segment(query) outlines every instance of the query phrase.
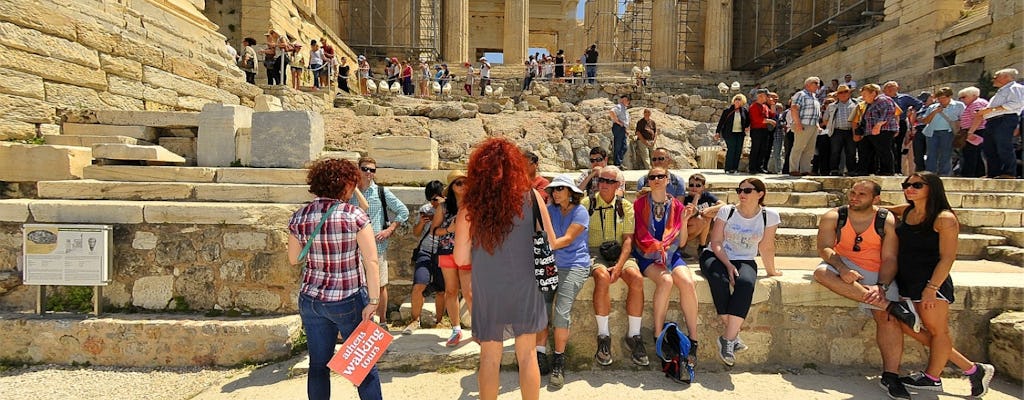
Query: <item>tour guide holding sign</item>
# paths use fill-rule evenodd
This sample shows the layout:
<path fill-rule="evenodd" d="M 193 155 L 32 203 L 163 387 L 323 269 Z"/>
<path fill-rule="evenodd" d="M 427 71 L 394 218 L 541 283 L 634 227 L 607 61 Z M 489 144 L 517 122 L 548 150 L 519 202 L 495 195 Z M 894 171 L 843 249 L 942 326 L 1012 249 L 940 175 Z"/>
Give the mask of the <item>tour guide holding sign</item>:
<path fill-rule="evenodd" d="M 310 167 L 307 178 L 311 192 L 317 197 L 294 213 L 289 222 L 288 259 L 294 265 L 303 262 L 298 303 L 300 316 L 306 333 L 310 360 L 307 381 L 307 394 L 309 399 L 330 399 L 330 388 L 328 362 L 333 356 L 338 335 L 349 338 L 361 322 L 371 320 L 380 301 L 377 296 L 379 285 L 378 257 L 374 233 L 368 216 L 362 209 L 347 203 L 360 179 L 360 174 L 355 164 L 346 160 L 320 159 Z M 361 400 L 382 398 L 379 373 L 374 365 L 357 389 Z M 372 297 L 367 291 L 367 287 L 372 288 Z"/>

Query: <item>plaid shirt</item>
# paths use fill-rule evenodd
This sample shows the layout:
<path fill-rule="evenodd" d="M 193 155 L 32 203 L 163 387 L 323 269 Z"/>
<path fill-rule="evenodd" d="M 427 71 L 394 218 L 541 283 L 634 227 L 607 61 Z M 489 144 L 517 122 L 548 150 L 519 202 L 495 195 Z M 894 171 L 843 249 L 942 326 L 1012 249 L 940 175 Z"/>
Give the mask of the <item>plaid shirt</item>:
<path fill-rule="evenodd" d="M 367 213 L 372 224 L 375 235 L 387 227 L 383 226 L 385 207 L 393 213 L 394 217 L 389 220 L 401 224 L 407 221 L 409 216 L 408 208 L 388 189 L 384 187 L 384 202 L 379 198 L 378 187 L 375 182 L 371 182 L 368 188 L 362 192 L 369 205 Z M 382 256 L 386 253 L 388 246 L 388 240 L 377 241 L 378 254 Z M 349 203 L 358 206 L 358 200 L 353 196 Z"/>
<path fill-rule="evenodd" d="M 872 103 L 868 106 L 864 117 L 866 120 L 866 128 L 867 134 L 870 134 L 874 126 L 882 121 L 888 122 L 880 128 L 882 132 L 893 132 L 898 131 L 899 125 L 896 116 L 896 104 L 891 98 L 883 94 L 879 93 Z"/>
<path fill-rule="evenodd" d="M 852 129 L 852 125 L 850 121 L 852 115 L 857 105 L 857 101 L 850 99 L 846 102 L 836 102 L 829 105 L 824 117 L 827 119 L 827 122 L 831 129 L 850 130 Z"/>
<path fill-rule="evenodd" d="M 302 269 L 300 292 L 317 300 L 327 302 L 339 301 L 357 293 L 360 287 L 364 285 L 365 279 L 360 266 L 356 239 L 357 233 L 370 222 L 368 216 L 360 208 L 346 203 L 341 203 L 325 222 L 321 231 L 314 239 L 307 256 L 307 265 Z M 324 214 L 336 200 L 318 197 L 294 213 L 288 224 L 289 233 L 297 238 L 300 244 L 304 246 Z"/>
<path fill-rule="evenodd" d="M 809 92 L 805 88 L 792 97 L 793 104 L 797 106 L 799 111 L 800 124 L 816 126 L 821 116 L 821 106 L 814 94 Z"/>

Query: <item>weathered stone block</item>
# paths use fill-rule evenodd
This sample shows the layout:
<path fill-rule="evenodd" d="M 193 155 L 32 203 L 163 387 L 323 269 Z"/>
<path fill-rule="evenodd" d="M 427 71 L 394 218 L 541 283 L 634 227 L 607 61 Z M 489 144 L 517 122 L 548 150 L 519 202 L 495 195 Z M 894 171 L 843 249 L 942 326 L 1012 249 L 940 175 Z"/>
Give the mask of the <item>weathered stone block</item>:
<path fill-rule="evenodd" d="M 105 199 L 122 200 L 182 200 L 189 199 L 192 195 L 193 185 L 189 183 L 174 183 L 126 182 L 109 182 L 89 180 L 67 180 L 63 181 L 43 181 L 37 183 L 38 197 L 45 198 L 81 199 L 101 200 Z"/>
<path fill-rule="evenodd" d="M 44 94 L 43 79 L 38 76 L 20 72 L 9 69 L 0 69 L 0 93 L 26 97 L 44 100 Z"/>
<path fill-rule="evenodd" d="M 0 200 L 0 221 L 7 222 L 13 222 L 22 223 L 27 221 L 30 214 L 29 207 L 28 207 L 32 200 L 24 199 L 9 199 L 5 200 Z"/>
<path fill-rule="evenodd" d="M 230 232 L 224 234 L 224 247 L 228 249 L 239 250 L 262 250 L 266 248 L 268 236 L 266 233 L 258 232 Z"/>
<path fill-rule="evenodd" d="M 17 121 L 2 120 L 4 121 L 0 121 L 0 141 L 21 140 L 31 139 L 36 137 L 37 130 L 35 124 Z"/>
<path fill-rule="evenodd" d="M 151 250 L 155 248 L 157 244 L 157 237 L 154 233 L 150 232 L 141 231 L 137 231 L 134 238 L 132 242 L 132 248 L 142 250 Z"/>
<path fill-rule="evenodd" d="M 50 223 L 99 223 L 122 224 L 135 224 L 143 222 L 143 204 L 137 202 L 115 201 L 50 200 L 49 200 L 37 200 L 28 205 L 35 221 Z"/>
<path fill-rule="evenodd" d="M 168 163 L 184 163 L 186 159 L 169 151 L 163 147 L 154 145 L 148 146 L 121 144 L 97 144 L 93 149 L 93 156 L 98 159 L 129 160 L 150 161 Z"/>
<path fill-rule="evenodd" d="M 157 310 L 165 309 L 173 296 L 173 285 L 174 277 L 170 275 L 162 276 L 149 276 L 140 278 L 135 281 L 132 288 L 132 305 L 146 309 Z"/>
<path fill-rule="evenodd" d="M 109 74 L 113 74 L 139 81 L 142 79 L 142 63 L 132 60 L 103 53 L 100 53 L 100 64 L 102 69 Z"/>
<path fill-rule="evenodd" d="M 232 184 L 218 183 L 216 184 L 197 184 L 195 192 L 195 199 L 202 201 L 244 202 L 265 203 L 284 203 L 296 204 L 310 201 L 313 197 L 308 191 L 308 185 L 269 185 L 247 184 Z"/>
<path fill-rule="evenodd" d="M 81 135 L 49 135 L 44 137 L 46 144 L 68 146 L 91 147 L 97 144 L 106 144 L 110 143 L 117 144 L 130 144 L 135 145 L 139 143 L 139 140 L 131 137 L 123 136 L 103 136 Z"/>
<path fill-rule="evenodd" d="M 95 114 L 98 123 L 108 125 L 120 125 L 141 126 L 165 128 L 178 128 L 199 127 L 199 113 L 189 112 L 134 111 L 110 110 L 97 110 Z"/>
<path fill-rule="evenodd" d="M 368 154 L 377 161 L 377 167 L 405 169 L 437 169 L 439 161 L 437 140 L 427 137 L 407 137 L 392 136 L 388 137 L 372 137 L 368 143 Z"/>
<path fill-rule="evenodd" d="M 215 104 L 211 103 L 204 106 L 200 115 L 197 149 L 197 166 L 229 166 L 238 158 L 236 152 L 236 142 L 238 129 L 252 128 L 253 110 L 244 106 Z"/>
<path fill-rule="evenodd" d="M 143 82 L 150 85 L 158 87 L 171 89 L 182 95 L 192 95 L 227 104 L 239 104 L 239 97 L 221 89 L 181 77 L 154 67 L 145 66 L 143 69 Z"/>
<path fill-rule="evenodd" d="M 144 212 L 146 223 L 157 224 L 165 223 L 198 224 L 258 225 L 283 226 L 300 205 L 260 204 L 236 203 L 194 203 L 186 204 L 171 202 L 147 202 Z"/>
<path fill-rule="evenodd" d="M 251 165 L 252 155 L 252 128 L 242 128 L 239 129 L 235 138 L 235 149 L 236 161 L 242 165 L 245 166 Z"/>
<path fill-rule="evenodd" d="M 258 112 L 279 111 L 283 111 L 282 104 L 280 98 L 274 96 L 261 94 L 256 96 L 255 97 L 255 111 Z"/>
<path fill-rule="evenodd" d="M 92 68 L 99 68 L 100 64 L 97 52 L 78 43 L 61 38 L 48 35 L 33 29 L 26 29 L 11 23 L 0 22 L 0 44 L 13 48 L 47 57 L 66 61 Z"/>
<path fill-rule="evenodd" d="M 993 364 L 1000 373 L 1019 381 L 1024 380 L 1024 312 L 1006 312 L 990 320 L 990 342 L 987 350 Z"/>
<path fill-rule="evenodd" d="M 160 137 L 157 143 L 162 147 L 166 148 L 167 150 L 184 158 L 186 166 L 195 166 L 197 163 L 197 151 L 196 138 L 192 137 Z"/>
<path fill-rule="evenodd" d="M 48 81 L 55 81 L 104 91 L 107 85 L 105 73 L 97 67 L 95 68 L 83 66 L 73 63 L 26 52 L 0 45 L 0 68 L 8 68 L 31 74 L 37 75 Z"/>
<path fill-rule="evenodd" d="M 84 167 L 92 163 L 92 150 L 84 147 L 41 145 L 26 145 L 14 143 L 0 143 L 0 181 L 13 182 L 27 182 L 68 179 L 76 179 L 82 176 Z"/>
<path fill-rule="evenodd" d="M 94 136 L 118 136 L 132 138 L 151 142 L 155 142 L 157 135 L 156 130 L 152 127 L 136 125 L 115 125 L 93 124 L 65 123 L 63 126 L 63 135 Z M 109 143 L 119 143 L 117 142 L 106 142 Z"/>
<path fill-rule="evenodd" d="M 31 98 L 0 94 L 0 114 L 4 115 L 5 119 L 10 120 L 32 123 L 52 123 L 55 119 L 55 109 L 53 105 L 34 98 Z"/>
<path fill-rule="evenodd" d="M 306 185 L 307 170 L 303 169 L 267 168 L 219 168 L 217 172 L 216 182 L 223 183 L 258 184 L 297 185 Z"/>
<path fill-rule="evenodd" d="M 324 146 L 324 122 L 320 114 L 307 111 L 284 111 L 280 112 L 258 112 L 253 114 L 252 131 L 252 159 L 250 165 L 256 167 L 277 167 L 300 168 L 318 157 Z"/>
<path fill-rule="evenodd" d="M 216 169 L 206 168 L 163 166 L 104 166 L 95 165 L 84 168 L 84 179 L 91 179 L 109 181 L 167 182 L 213 182 L 216 175 Z"/>

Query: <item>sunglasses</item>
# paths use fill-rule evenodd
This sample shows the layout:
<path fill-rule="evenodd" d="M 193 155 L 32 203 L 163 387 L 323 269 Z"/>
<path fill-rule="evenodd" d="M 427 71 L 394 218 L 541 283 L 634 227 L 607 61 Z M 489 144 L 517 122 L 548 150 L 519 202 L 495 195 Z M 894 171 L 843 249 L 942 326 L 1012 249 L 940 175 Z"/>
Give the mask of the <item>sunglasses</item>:
<path fill-rule="evenodd" d="M 597 178 L 598 183 L 613 184 L 619 183 L 618 182 L 618 180 L 600 177 Z"/>
<path fill-rule="evenodd" d="M 551 188 L 553 191 L 558 192 L 565 190 L 569 189 L 568 188 L 564 186 L 559 186 Z"/>
<path fill-rule="evenodd" d="M 376 168 L 366 167 L 360 167 L 360 169 L 364 172 L 374 173 L 376 172 Z"/>
<path fill-rule="evenodd" d="M 665 174 L 656 174 L 654 175 L 648 175 L 648 179 L 651 180 L 662 180 L 667 178 L 669 176 Z"/>
<path fill-rule="evenodd" d="M 465 181 L 463 180 L 458 180 L 454 182 L 453 181 L 452 185 L 460 187 L 464 185 Z"/>
<path fill-rule="evenodd" d="M 858 234 L 855 239 L 855 243 L 853 247 L 852 248 L 853 251 L 857 252 L 861 251 L 861 249 L 860 244 L 863 240 L 862 236 Z"/>
<path fill-rule="evenodd" d="M 596 163 L 604 161 L 606 159 L 603 157 L 599 157 L 595 158 L 590 158 L 590 162 L 592 163 Z"/>
<path fill-rule="evenodd" d="M 915 182 L 911 183 L 909 182 L 905 182 L 901 184 L 902 188 L 905 190 L 912 187 L 919 190 L 920 189 L 924 188 L 927 184 L 923 182 Z"/>
<path fill-rule="evenodd" d="M 735 190 L 737 194 L 742 194 L 740 193 L 746 194 L 750 194 L 753 192 L 758 191 L 760 191 L 755 188 L 736 188 Z"/>
<path fill-rule="evenodd" d="M 430 200 L 432 202 L 437 202 L 441 201 L 441 197 L 435 197 Z"/>
<path fill-rule="evenodd" d="M 667 157 L 652 157 L 651 160 L 654 161 L 663 161 L 667 160 Z"/>
<path fill-rule="evenodd" d="M 698 188 L 703 187 L 703 184 L 699 183 L 690 183 L 689 182 L 688 187 L 693 188 Z"/>

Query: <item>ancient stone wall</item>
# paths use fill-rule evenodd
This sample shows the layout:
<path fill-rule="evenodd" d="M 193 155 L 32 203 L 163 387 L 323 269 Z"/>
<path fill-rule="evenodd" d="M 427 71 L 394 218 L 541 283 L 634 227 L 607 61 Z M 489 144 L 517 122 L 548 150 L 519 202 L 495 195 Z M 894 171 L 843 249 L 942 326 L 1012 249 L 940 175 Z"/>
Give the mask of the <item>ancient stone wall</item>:
<path fill-rule="evenodd" d="M 199 110 L 209 102 L 252 105 L 254 96 L 260 94 L 260 88 L 245 83 L 243 74 L 234 64 L 224 49 L 224 37 L 215 31 L 215 27 L 186 2 L 163 0 L 140 0 L 128 1 L 90 0 L 72 1 L 40 0 L 32 2 L 8 1 L 0 3 L 0 140 L 30 138 L 42 133 L 58 133 L 61 114 L 68 109 L 175 110 Z"/>

